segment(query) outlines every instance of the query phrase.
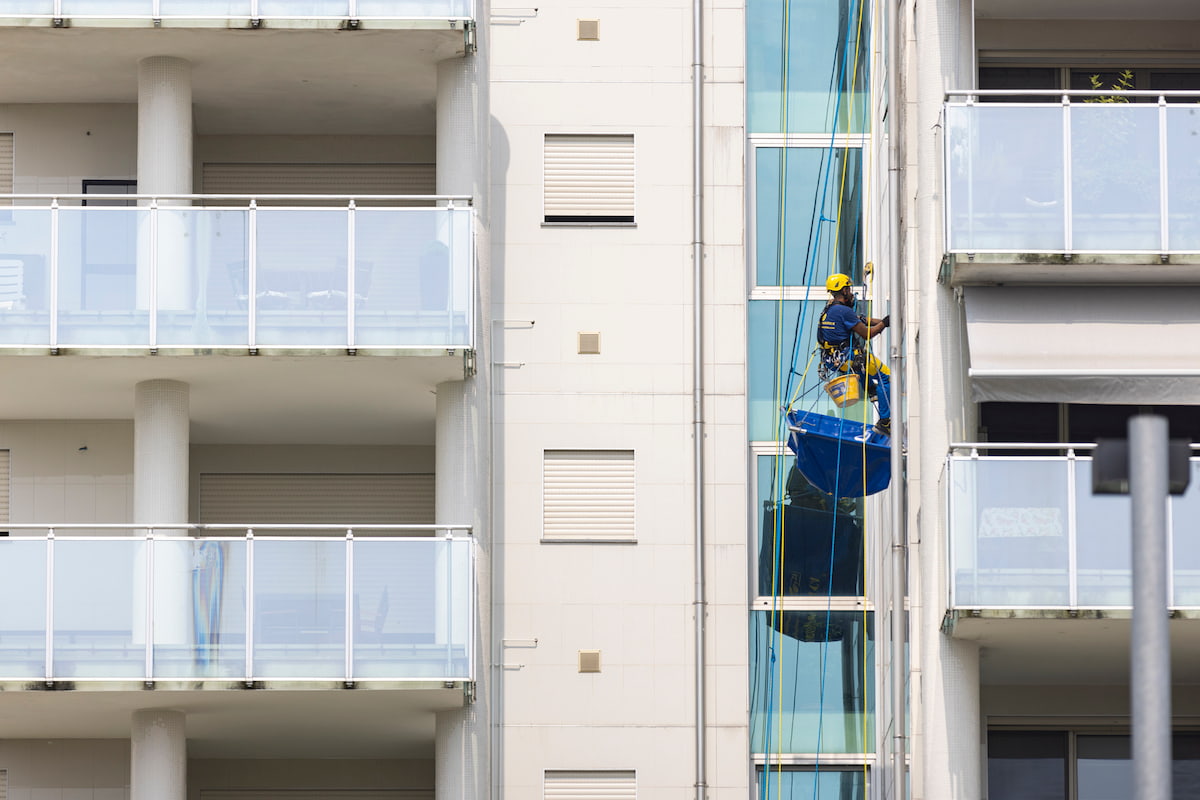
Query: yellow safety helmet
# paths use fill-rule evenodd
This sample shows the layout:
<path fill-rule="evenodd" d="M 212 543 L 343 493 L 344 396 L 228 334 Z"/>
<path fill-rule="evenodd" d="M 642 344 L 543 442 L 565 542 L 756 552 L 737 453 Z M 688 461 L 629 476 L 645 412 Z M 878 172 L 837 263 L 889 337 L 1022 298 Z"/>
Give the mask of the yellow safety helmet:
<path fill-rule="evenodd" d="M 838 293 L 844 289 L 852 283 L 851 279 L 846 275 L 841 273 L 834 273 L 829 276 L 825 283 L 827 290 L 832 293 Z"/>

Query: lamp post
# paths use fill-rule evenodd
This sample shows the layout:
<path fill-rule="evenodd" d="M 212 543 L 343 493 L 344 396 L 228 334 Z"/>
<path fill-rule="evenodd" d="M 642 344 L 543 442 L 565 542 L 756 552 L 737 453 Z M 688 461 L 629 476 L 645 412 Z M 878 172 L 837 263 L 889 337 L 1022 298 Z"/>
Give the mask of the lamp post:
<path fill-rule="evenodd" d="M 1132 584 L 1133 604 L 1131 646 L 1131 698 L 1134 800 L 1172 800 L 1171 688 L 1168 601 L 1167 494 L 1183 494 L 1189 479 L 1188 448 L 1185 441 L 1168 442 L 1168 421 L 1162 416 L 1144 414 L 1131 417 L 1128 424 L 1128 440 L 1102 440 L 1098 444 L 1093 465 L 1093 493 L 1130 493 L 1132 510 Z"/>

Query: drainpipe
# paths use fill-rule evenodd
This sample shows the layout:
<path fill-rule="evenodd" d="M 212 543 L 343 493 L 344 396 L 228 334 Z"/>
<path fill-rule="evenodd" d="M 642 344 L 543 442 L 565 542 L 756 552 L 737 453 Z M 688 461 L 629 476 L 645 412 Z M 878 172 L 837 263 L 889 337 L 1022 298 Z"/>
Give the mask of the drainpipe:
<path fill-rule="evenodd" d="M 695 800 L 705 800 L 707 785 L 706 774 L 706 619 L 704 484 L 703 364 L 703 182 L 702 158 L 703 148 L 702 108 L 703 88 L 702 18 L 703 0 L 693 0 L 692 9 L 693 58 L 692 69 L 693 107 L 692 111 L 693 143 L 693 389 L 694 530 L 695 585 L 694 609 L 695 621 Z"/>
<path fill-rule="evenodd" d="M 901 239 L 904 229 L 900 222 L 900 201 L 901 179 L 898 140 L 903 131 L 898 86 L 902 72 L 899 63 L 897 0 L 879 0 L 887 4 L 887 54 L 889 134 L 888 138 L 889 218 L 892 229 L 889 241 L 889 282 L 893 296 L 890 312 L 894 321 L 891 348 L 892 379 L 893 437 L 890 453 L 892 484 L 890 504 L 892 538 L 891 553 L 891 687 L 893 797 L 902 800 L 906 795 L 906 694 L 907 674 L 905 652 L 907 615 L 904 606 L 907 566 L 904 459 L 903 453 L 907 420 L 902 408 L 903 399 L 905 338 L 904 315 L 907 298 L 905 272 L 901 263 Z"/>

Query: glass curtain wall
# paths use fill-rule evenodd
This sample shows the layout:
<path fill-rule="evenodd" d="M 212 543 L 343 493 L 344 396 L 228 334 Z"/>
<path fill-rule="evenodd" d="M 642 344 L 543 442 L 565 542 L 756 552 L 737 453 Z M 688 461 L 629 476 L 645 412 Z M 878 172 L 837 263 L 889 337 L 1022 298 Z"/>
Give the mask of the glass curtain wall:
<path fill-rule="evenodd" d="M 823 284 L 830 273 L 847 273 L 861 291 L 868 279 L 864 264 L 864 157 L 868 128 L 872 5 L 864 0 L 747 0 L 747 203 L 750 210 L 748 333 L 749 434 L 755 474 L 752 517 L 758 530 L 750 627 L 751 748 L 758 775 L 756 790 L 760 800 L 799 798 L 865 799 L 868 785 L 866 767 L 874 751 L 875 615 L 866 609 L 863 501 L 824 495 L 801 476 L 784 444 L 787 432 L 781 407 L 838 414 L 817 378 L 815 328 L 829 296 Z"/>

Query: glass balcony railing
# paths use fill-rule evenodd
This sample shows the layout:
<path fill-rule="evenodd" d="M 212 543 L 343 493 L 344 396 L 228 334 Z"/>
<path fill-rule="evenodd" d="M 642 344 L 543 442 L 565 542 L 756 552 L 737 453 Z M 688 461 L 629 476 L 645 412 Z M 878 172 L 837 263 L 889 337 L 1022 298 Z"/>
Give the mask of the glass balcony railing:
<path fill-rule="evenodd" d="M 1048 456 L 987 456 L 951 454 L 948 465 L 950 608 L 1055 609 L 1131 608 L 1131 507 L 1128 495 L 1092 495 L 1092 460 L 1066 445 L 1030 445 L 1021 452 L 1043 449 Z M 1200 539 L 1191 534 L 1191 522 L 1200 516 L 1200 458 L 1192 458 L 1192 490 L 1169 499 L 1170 602 L 1174 608 L 1200 608 Z"/>
<path fill-rule="evenodd" d="M 199 526 L 173 531 L 79 525 L 54 528 L 7 526 L 13 535 L 0 540 L 0 680 L 103 681 L 263 681 L 462 681 L 474 679 L 473 633 L 476 616 L 474 544 L 463 527 L 361 526 L 331 537 L 333 526 L 261 526 L 250 531 L 232 526 Z"/>
<path fill-rule="evenodd" d="M 208 198 L 208 205 L 179 205 L 192 200 L 145 199 L 143 206 L 60 205 L 58 197 L 34 206 L 18 196 L 16 206 L 0 208 L 0 348 L 297 349 L 413 349 L 474 347 L 473 304 L 474 289 L 473 210 L 460 199 L 443 207 L 356 207 L 353 200 L 336 207 L 303 206 L 318 199 L 301 196 L 270 201 L 299 205 L 259 207 L 253 199 Z M 372 202 L 396 202 L 413 198 L 394 197 Z"/>
<path fill-rule="evenodd" d="M 952 253 L 1167 254 L 1200 252 L 1200 108 L 1195 94 L 984 91 L 951 95 L 945 107 L 946 211 L 947 251 Z M 1048 95 L 1045 103 L 1005 102 L 1007 97 L 1026 100 L 1029 95 Z"/>
<path fill-rule="evenodd" d="M 271 20 L 437 20 L 442 22 L 473 19 L 473 0 L 6 0 L 0 7 L 0 18 L 21 18 L 121 20 L 224 20 L 230 21 Z"/>

